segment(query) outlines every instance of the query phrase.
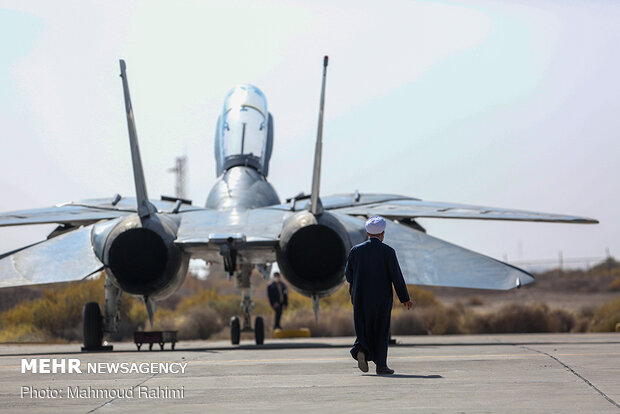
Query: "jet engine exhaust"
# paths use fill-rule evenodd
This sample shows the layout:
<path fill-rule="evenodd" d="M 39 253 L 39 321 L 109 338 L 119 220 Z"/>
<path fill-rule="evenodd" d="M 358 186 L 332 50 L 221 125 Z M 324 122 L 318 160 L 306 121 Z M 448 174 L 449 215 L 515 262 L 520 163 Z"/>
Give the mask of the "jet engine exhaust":
<path fill-rule="evenodd" d="M 176 224 L 171 220 L 165 217 L 156 217 L 141 220 L 136 216 L 132 216 L 118 224 L 110 233 L 107 239 L 104 251 L 104 262 L 108 268 L 108 272 L 122 289 L 129 293 L 159 299 L 169 296 L 184 280 L 187 272 L 188 258 L 174 243 L 176 235 Z"/>
<path fill-rule="evenodd" d="M 327 212 L 315 217 L 309 212 L 300 212 L 288 220 L 285 224 L 281 235 L 277 256 L 278 264 L 287 280 L 302 293 L 308 296 L 316 295 L 321 296 L 328 295 L 343 282 L 346 259 L 351 243 L 347 232 L 337 219 Z"/>

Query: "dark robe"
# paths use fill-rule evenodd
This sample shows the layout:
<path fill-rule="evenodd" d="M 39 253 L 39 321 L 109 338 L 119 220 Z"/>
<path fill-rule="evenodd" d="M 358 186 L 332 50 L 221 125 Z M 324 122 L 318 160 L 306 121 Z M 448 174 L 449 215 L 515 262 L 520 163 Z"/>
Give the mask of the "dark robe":
<path fill-rule="evenodd" d="M 377 367 L 386 367 L 388 346 L 390 334 L 390 323 L 393 300 L 392 284 L 397 294 L 400 302 L 404 303 L 410 300 L 406 285 L 394 249 L 383 243 L 378 238 L 372 237 L 370 239 L 353 247 L 349 254 L 345 270 L 346 280 L 352 284 L 352 300 L 354 308 L 354 321 L 357 338 L 350 354 L 356 359 L 359 350 L 363 350 L 368 361 L 374 361 Z"/>

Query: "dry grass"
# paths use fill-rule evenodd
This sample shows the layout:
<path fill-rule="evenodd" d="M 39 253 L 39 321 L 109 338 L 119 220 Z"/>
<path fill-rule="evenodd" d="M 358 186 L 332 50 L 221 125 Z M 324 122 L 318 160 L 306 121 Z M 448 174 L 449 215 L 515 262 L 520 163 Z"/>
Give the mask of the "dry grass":
<path fill-rule="evenodd" d="M 25 338 L 59 338 L 69 341 L 80 340 L 82 335 L 82 306 L 86 303 L 92 301 L 103 302 L 103 277 L 81 283 L 71 283 L 61 288 L 55 287 L 45 290 L 42 297 L 24 302 L 0 314 L 0 326 L 3 341 L 19 341 Z"/>
<path fill-rule="evenodd" d="M 348 309 L 342 308 L 336 306 L 321 310 L 319 317 L 318 326 L 315 321 L 314 314 L 311 309 L 301 309 L 296 312 L 284 312 L 282 320 L 282 327 L 290 329 L 309 328 L 313 337 L 353 336 L 355 332 L 353 322 L 353 316 L 352 307 Z"/>
<path fill-rule="evenodd" d="M 435 306 L 440 304 L 434 293 L 428 290 L 424 289 L 420 287 L 408 285 L 407 287 L 410 296 L 413 300 L 416 307 L 430 307 Z"/>
<path fill-rule="evenodd" d="M 0 332 L 0 343 L 13 342 L 47 342 L 51 339 L 48 333 L 45 332 L 38 329 L 31 324 L 20 324 L 16 325 L 10 325 L 4 328 Z"/>
<path fill-rule="evenodd" d="M 594 313 L 589 329 L 592 332 L 614 332 L 616 324 L 620 322 L 620 298 L 607 302 L 607 303 L 598 308 Z"/>
<path fill-rule="evenodd" d="M 484 304 L 484 302 L 479 296 L 475 295 L 474 296 L 470 296 L 467 301 L 467 305 L 472 306 L 480 306 Z"/>
<path fill-rule="evenodd" d="M 54 340 L 69 341 L 82 341 L 82 313 L 84 304 L 88 302 L 98 302 L 102 308 L 104 300 L 104 276 L 84 281 L 55 285 L 44 289 L 41 297 L 23 302 L 0 314 L 0 342 L 33 342 Z M 145 323 L 146 315 L 142 301 L 128 295 L 124 295 L 121 304 L 121 321 L 118 334 L 111 335 L 111 339 L 117 340 L 130 337 L 139 325 Z"/>
<path fill-rule="evenodd" d="M 409 312 L 398 308 L 392 312 L 392 333 L 396 335 L 431 335 L 456 334 L 467 333 L 463 331 L 464 310 L 463 306 L 459 304 L 449 307 L 439 304 L 421 308 L 415 308 Z"/>
<path fill-rule="evenodd" d="M 516 303 L 512 303 L 503 307 L 499 312 L 488 313 L 483 315 L 470 315 L 466 321 L 466 328 L 469 333 L 528 333 L 551 332 L 570 332 L 573 328 L 575 324 L 575 317 L 563 310 L 551 310 L 544 304 L 525 305 Z"/>
<path fill-rule="evenodd" d="M 617 276 L 610 282 L 607 288 L 608 291 L 613 292 L 620 292 L 620 276 Z"/>
<path fill-rule="evenodd" d="M 612 332 L 620 321 L 620 297 L 597 307 L 590 306 L 574 311 L 555 309 L 542 302 L 525 303 L 515 302 L 492 309 L 486 308 L 487 297 L 476 294 L 466 299 L 464 304 L 457 301 L 449 306 L 443 305 L 431 290 L 408 286 L 410 294 L 414 299 L 415 308 L 408 312 L 396 303 L 392 316 L 392 334 L 397 335 L 416 335 L 558 332 Z M 93 300 L 103 305 L 103 277 L 95 279 L 44 288 L 38 298 L 33 299 L 30 291 L 27 299 L 0 314 L 0 342 L 80 341 L 82 333 L 82 306 Z M 189 277 L 177 296 L 158 305 L 154 329 L 177 329 L 181 339 L 229 338 L 229 317 L 241 314 L 240 296 L 233 283 L 223 275 L 211 277 L 205 281 Z M 354 336 L 353 311 L 346 284 L 329 297 L 322 299 L 318 325 L 315 323 L 311 300 L 289 288 L 289 308 L 283 313 L 282 325 L 289 329 L 309 328 L 314 336 Z M 616 261 L 607 261 L 590 270 L 588 274 L 576 272 L 562 278 L 550 272 L 542 282 L 556 280 L 567 289 L 585 292 L 595 288 L 614 291 L 620 290 L 620 268 Z M 118 333 L 111 336 L 111 340 L 127 340 L 137 329 L 150 329 L 143 301 L 124 294 L 121 306 L 121 321 Z M 252 314 L 264 316 L 267 338 L 272 336 L 273 312 L 268 303 L 265 292 L 268 281 L 259 276 L 253 276 L 255 307 Z"/>
<path fill-rule="evenodd" d="M 392 314 L 391 333 L 394 335 L 425 335 L 429 334 L 429 330 L 420 309 L 415 309 L 409 312 L 403 312 Z"/>
<path fill-rule="evenodd" d="M 225 325 L 224 321 L 216 311 L 208 306 L 198 305 L 188 309 L 181 314 L 172 314 L 162 320 L 161 325 L 162 329 L 171 330 L 178 330 L 179 339 L 185 340 L 190 339 L 208 339 L 214 334 L 221 331 Z"/>
<path fill-rule="evenodd" d="M 554 332 L 570 332 L 576 327 L 576 318 L 571 314 L 563 310 L 550 310 L 545 304 L 523 305 L 514 303 L 505 306 L 497 312 L 477 313 L 470 311 L 462 303 L 447 307 L 441 305 L 424 308 L 417 308 L 412 311 L 394 311 L 392 319 L 392 333 L 396 335 L 453 334 L 521 333 Z"/>

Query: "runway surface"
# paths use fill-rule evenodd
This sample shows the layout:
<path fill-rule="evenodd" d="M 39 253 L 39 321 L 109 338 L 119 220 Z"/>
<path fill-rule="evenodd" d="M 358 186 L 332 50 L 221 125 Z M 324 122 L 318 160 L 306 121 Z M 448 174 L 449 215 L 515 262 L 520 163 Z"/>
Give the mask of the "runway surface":
<path fill-rule="evenodd" d="M 97 353 L 79 353 L 79 345 L 0 345 L 0 413 L 74 412 L 93 413 L 277 412 L 341 412 L 506 413 L 620 413 L 620 334 L 561 334 L 417 337 L 398 337 L 399 345 L 390 348 L 388 362 L 397 372 L 392 376 L 375 376 L 373 363 L 368 374 L 361 373 L 348 351 L 353 338 L 318 338 L 294 340 L 270 340 L 262 348 L 247 342 L 235 348 L 224 341 L 178 342 L 176 351 L 137 351 L 133 343 L 114 344 L 115 352 Z M 51 370 L 53 365 L 46 366 L 46 359 L 56 359 L 58 371 L 63 360 L 77 359 L 82 373 L 31 373 L 32 364 Z M 129 372 L 109 373 L 110 363 L 124 363 Z M 28 369 L 22 374 L 22 359 Z M 88 372 L 89 365 L 96 372 Z"/>

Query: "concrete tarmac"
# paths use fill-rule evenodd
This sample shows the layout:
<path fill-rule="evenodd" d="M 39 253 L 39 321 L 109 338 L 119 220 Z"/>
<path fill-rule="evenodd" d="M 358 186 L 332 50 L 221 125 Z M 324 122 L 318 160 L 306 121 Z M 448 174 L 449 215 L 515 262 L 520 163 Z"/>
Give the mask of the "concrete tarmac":
<path fill-rule="evenodd" d="M 237 347 L 223 341 L 179 342 L 175 351 L 137 351 L 133 343 L 114 344 L 115 351 L 102 353 L 81 353 L 78 345 L 0 345 L 0 412 L 5 413 L 147 413 L 326 412 L 519 413 L 620 413 L 620 334 L 605 334 L 546 334 L 463 336 L 417 336 L 397 337 L 399 345 L 390 348 L 388 363 L 397 373 L 391 376 L 376 376 L 371 362 L 369 374 L 362 374 L 348 352 L 354 338 L 307 338 L 295 340 L 271 340 L 259 348 L 248 341 Z M 55 360 L 58 372 L 64 362 L 67 370 L 71 359 L 77 359 L 81 373 L 32 373 L 33 364 L 44 370 L 53 370 L 53 360 L 47 365 L 46 359 Z M 123 366 L 111 363 L 125 363 L 126 372 L 109 373 Z"/>

